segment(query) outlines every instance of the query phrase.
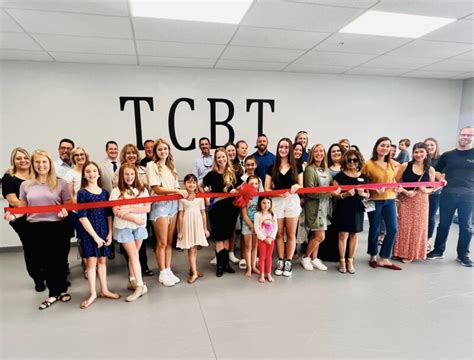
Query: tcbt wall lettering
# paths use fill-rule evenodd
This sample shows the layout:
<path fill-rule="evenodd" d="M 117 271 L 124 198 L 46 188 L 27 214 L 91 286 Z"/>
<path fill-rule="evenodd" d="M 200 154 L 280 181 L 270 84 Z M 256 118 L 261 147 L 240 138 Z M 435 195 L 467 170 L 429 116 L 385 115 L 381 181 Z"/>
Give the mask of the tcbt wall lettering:
<path fill-rule="evenodd" d="M 223 127 L 227 130 L 228 136 L 228 141 L 234 141 L 235 133 L 233 128 L 230 123 L 234 116 L 234 105 L 230 100 L 222 98 L 207 98 L 210 108 L 210 131 L 209 135 L 213 149 L 221 145 L 216 145 L 217 131 L 217 126 Z M 179 150 L 186 151 L 196 149 L 196 138 L 188 139 L 178 139 L 175 125 L 178 117 L 177 114 L 181 114 L 186 111 L 194 111 L 195 107 L 194 103 L 194 99 L 182 97 L 174 101 L 169 110 L 168 123 L 170 138 L 174 146 Z M 135 125 L 137 146 L 143 151 L 143 144 L 141 120 L 141 104 L 143 102 L 147 111 L 154 111 L 153 97 L 144 97 L 122 96 L 120 99 L 120 110 L 124 111 L 127 103 L 131 101 L 134 111 Z M 246 99 L 246 111 L 250 112 L 253 104 L 257 104 L 252 108 L 256 108 L 257 118 L 257 135 L 263 133 L 263 121 L 264 105 L 268 103 L 271 112 L 274 112 L 275 100 L 267 99 Z M 227 112 L 217 114 L 216 108 L 218 103 L 224 104 L 227 108 Z M 200 136 L 205 136 L 208 134 L 203 134 Z"/>

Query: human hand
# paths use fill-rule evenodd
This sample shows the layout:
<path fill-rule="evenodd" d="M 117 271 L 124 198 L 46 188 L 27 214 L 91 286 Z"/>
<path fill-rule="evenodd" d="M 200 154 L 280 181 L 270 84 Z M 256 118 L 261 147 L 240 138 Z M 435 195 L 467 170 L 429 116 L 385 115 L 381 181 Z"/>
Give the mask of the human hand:
<path fill-rule="evenodd" d="M 335 196 L 339 196 L 341 194 L 342 190 L 339 186 L 338 188 L 331 193 Z"/>
<path fill-rule="evenodd" d="M 177 238 L 178 240 L 182 240 L 183 235 L 182 232 L 178 232 L 177 234 Z"/>
<path fill-rule="evenodd" d="M 270 237 L 268 237 L 265 239 L 265 243 L 267 243 L 268 245 L 272 245 L 271 244 L 273 241 L 274 240 Z"/>
<path fill-rule="evenodd" d="M 358 195 L 362 197 L 364 197 L 366 193 L 364 189 L 356 189 Z"/>
<path fill-rule="evenodd" d="M 210 233 L 206 228 L 204 231 L 206 238 L 210 237 Z"/>
<path fill-rule="evenodd" d="M 293 194 L 294 194 L 300 189 L 300 185 L 298 184 L 293 184 L 290 189 L 290 193 Z"/>
<path fill-rule="evenodd" d="M 378 194 L 381 194 L 385 192 L 385 187 L 380 188 L 375 190 Z"/>
<path fill-rule="evenodd" d="M 94 241 L 97 243 L 97 247 L 100 248 L 106 244 L 106 243 L 103 239 L 98 236 L 95 239 L 94 237 Z"/>
<path fill-rule="evenodd" d="M 68 215 L 68 211 L 66 209 L 62 208 L 58 214 L 57 213 L 58 217 L 63 218 L 67 217 Z"/>
<path fill-rule="evenodd" d="M 134 222 L 138 225 L 141 226 L 145 224 L 146 222 L 146 220 L 142 218 L 139 218 L 137 217 Z"/>
<path fill-rule="evenodd" d="M 181 195 L 184 199 L 188 199 L 189 195 L 188 191 L 187 190 L 177 189 L 177 194 Z"/>
<path fill-rule="evenodd" d="M 113 238 L 112 240 L 112 232 L 110 232 L 107 234 L 106 241 L 105 245 L 107 246 L 110 246 L 112 242 Z"/>

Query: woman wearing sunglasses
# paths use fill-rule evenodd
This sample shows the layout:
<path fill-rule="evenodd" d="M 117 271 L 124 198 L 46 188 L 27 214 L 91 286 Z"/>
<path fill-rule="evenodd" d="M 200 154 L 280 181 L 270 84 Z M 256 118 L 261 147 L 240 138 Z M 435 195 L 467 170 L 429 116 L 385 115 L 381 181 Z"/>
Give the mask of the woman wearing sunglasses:
<path fill-rule="evenodd" d="M 354 274 L 355 270 L 353 263 L 354 256 L 356 252 L 358 241 L 357 233 L 363 232 L 363 225 L 365 209 L 361 200 L 369 198 L 369 192 L 362 189 L 349 189 L 351 190 L 341 192 L 337 198 L 336 203 L 336 207 L 333 216 L 334 226 L 338 232 L 339 262 L 339 272 Z M 334 178 L 333 185 L 337 186 L 342 185 L 360 185 L 368 183 L 368 177 L 360 172 L 365 163 L 363 157 L 357 150 L 348 150 L 341 159 L 341 170 Z M 349 238 L 349 247 L 347 252 L 347 244 Z"/>

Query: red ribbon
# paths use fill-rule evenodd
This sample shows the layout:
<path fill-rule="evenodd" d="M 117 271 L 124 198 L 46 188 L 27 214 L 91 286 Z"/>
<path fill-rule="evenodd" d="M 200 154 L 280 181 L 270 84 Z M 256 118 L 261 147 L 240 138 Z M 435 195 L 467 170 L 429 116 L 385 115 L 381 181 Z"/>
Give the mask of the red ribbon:
<path fill-rule="evenodd" d="M 148 203 L 183 199 L 181 195 L 176 194 L 174 195 L 164 195 L 115 200 L 74 204 L 48 205 L 42 206 L 20 207 L 11 208 L 5 206 L 4 211 L 13 214 L 50 213 L 56 213 L 64 209 L 68 211 L 119 206 Z M 440 187 L 444 186 L 444 182 L 408 182 L 406 183 L 393 183 L 371 184 L 351 185 L 329 186 L 310 187 L 302 188 L 297 191 L 298 194 L 317 193 L 327 193 L 335 191 L 339 188 L 344 191 L 354 189 L 375 190 L 383 188 L 390 189 L 397 188 L 401 186 L 409 188 L 424 187 Z M 220 198 L 237 197 L 241 195 L 240 192 L 226 193 L 197 193 L 195 197 L 204 198 Z M 277 196 L 282 195 L 290 191 L 289 189 L 283 189 L 279 190 L 267 191 L 256 193 L 256 196 Z"/>

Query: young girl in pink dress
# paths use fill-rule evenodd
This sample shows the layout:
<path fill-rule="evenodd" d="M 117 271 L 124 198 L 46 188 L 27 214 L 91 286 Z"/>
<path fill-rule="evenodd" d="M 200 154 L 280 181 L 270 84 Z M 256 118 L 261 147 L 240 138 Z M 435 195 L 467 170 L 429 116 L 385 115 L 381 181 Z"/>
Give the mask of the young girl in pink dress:
<path fill-rule="evenodd" d="M 205 208 L 205 203 L 203 198 L 195 198 L 198 181 L 195 175 L 189 174 L 184 177 L 185 188 L 189 195 L 186 199 L 180 199 L 178 203 L 178 221 L 177 248 L 188 249 L 188 259 L 190 267 L 189 277 L 187 281 L 191 285 L 202 275 L 197 270 L 196 262 L 197 254 L 197 246 L 208 246 L 207 238 L 210 234 L 207 228 L 207 222 Z"/>
<path fill-rule="evenodd" d="M 258 198 L 257 211 L 254 218 L 254 229 L 257 235 L 258 240 L 259 258 L 259 269 L 260 273 L 258 282 L 263 283 L 265 282 L 265 277 L 269 282 L 273 282 L 273 279 L 271 275 L 272 263 L 272 255 L 276 236 L 278 229 L 278 223 L 272 211 L 272 201 L 270 197 L 263 196 Z"/>

